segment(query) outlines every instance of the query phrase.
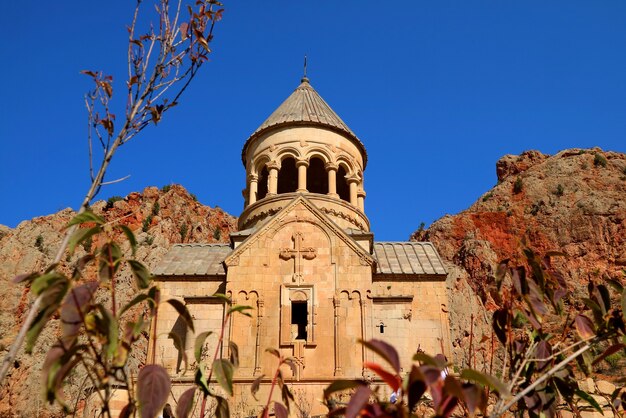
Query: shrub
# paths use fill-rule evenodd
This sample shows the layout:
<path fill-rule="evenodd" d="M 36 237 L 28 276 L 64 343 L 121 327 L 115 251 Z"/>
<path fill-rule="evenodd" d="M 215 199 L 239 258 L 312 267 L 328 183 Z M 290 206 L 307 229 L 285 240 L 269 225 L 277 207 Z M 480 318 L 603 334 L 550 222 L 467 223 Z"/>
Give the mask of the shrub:
<path fill-rule="evenodd" d="M 147 235 L 145 239 L 145 243 L 149 246 L 151 246 L 152 245 L 154 241 L 154 237 L 150 235 Z"/>
<path fill-rule="evenodd" d="M 165 185 L 161 187 L 161 191 L 162 193 L 166 193 L 171 189 L 171 185 Z"/>
<path fill-rule="evenodd" d="M 520 193 L 523 189 L 523 181 L 521 177 L 518 177 L 514 183 L 513 188 L 513 193 L 516 194 Z"/>
<path fill-rule="evenodd" d="M 181 241 L 184 241 L 187 235 L 188 231 L 188 225 L 185 223 L 184 223 L 180 225 L 179 232 L 181 237 Z"/>
<path fill-rule="evenodd" d="M 35 243 L 36 244 L 34 244 L 36 248 L 43 252 L 43 249 L 44 241 L 43 237 L 40 233 L 36 238 Z"/>
<path fill-rule="evenodd" d="M 560 184 L 558 184 L 556 190 L 554 192 L 555 195 L 558 196 L 563 196 L 564 192 L 564 189 L 562 185 Z"/>
<path fill-rule="evenodd" d="M 492 196 L 493 198 L 493 191 L 488 192 L 484 197 L 483 195 L 482 201 L 484 202 L 488 201 Z"/>
<path fill-rule="evenodd" d="M 197 202 L 198 200 L 197 196 L 195 194 L 191 193 L 190 192 L 190 197 L 195 201 Z"/>
<path fill-rule="evenodd" d="M 594 164 L 597 168 L 599 166 L 603 167 L 606 167 L 607 163 L 607 161 L 605 157 L 598 153 L 595 153 L 594 160 Z"/>
<path fill-rule="evenodd" d="M 120 196 L 112 196 L 107 199 L 107 201 L 106 208 L 108 209 L 112 208 L 115 202 L 122 200 L 124 200 L 124 198 Z"/>
<path fill-rule="evenodd" d="M 149 216 L 145 218 L 142 224 L 142 230 L 143 232 L 147 232 L 148 231 L 153 219 L 153 217 L 154 216 L 150 215 Z"/>
<path fill-rule="evenodd" d="M 220 240 L 221 236 L 221 230 L 218 228 L 216 228 L 213 233 L 213 238 L 218 241 Z"/>
<path fill-rule="evenodd" d="M 153 206 L 152 209 L 152 215 L 158 215 L 160 211 L 160 205 L 158 201 L 156 201 Z"/>

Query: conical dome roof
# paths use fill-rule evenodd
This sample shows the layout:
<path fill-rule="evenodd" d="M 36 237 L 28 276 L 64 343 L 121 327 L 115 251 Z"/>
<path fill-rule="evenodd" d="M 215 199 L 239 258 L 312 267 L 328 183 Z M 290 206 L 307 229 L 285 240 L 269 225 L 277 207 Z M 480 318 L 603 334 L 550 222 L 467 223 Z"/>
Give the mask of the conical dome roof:
<path fill-rule="evenodd" d="M 249 138 L 244 145 L 242 152 L 242 159 L 245 165 L 245 153 L 248 145 L 256 138 L 266 131 L 279 126 L 292 125 L 317 126 L 321 126 L 344 135 L 359 147 L 363 155 L 365 166 L 367 162 L 367 155 L 364 145 L 350 129 L 313 88 L 309 82 L 307 77 L 302 78 L 301 83 L 289 97 L 263 122 Z"/>

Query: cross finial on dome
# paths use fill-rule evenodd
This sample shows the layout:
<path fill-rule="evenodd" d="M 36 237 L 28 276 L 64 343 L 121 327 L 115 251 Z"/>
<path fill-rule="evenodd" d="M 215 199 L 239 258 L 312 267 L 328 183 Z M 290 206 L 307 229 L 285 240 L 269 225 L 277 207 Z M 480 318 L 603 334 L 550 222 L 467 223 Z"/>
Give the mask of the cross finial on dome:
<path fill-rule="evenodd" d="M 304 64 L 303 77 L 301 80 L 301 82 L 309 82 L 309 80 L 307 77 L 307 56 L 305 53 L 304 60 Z"/>

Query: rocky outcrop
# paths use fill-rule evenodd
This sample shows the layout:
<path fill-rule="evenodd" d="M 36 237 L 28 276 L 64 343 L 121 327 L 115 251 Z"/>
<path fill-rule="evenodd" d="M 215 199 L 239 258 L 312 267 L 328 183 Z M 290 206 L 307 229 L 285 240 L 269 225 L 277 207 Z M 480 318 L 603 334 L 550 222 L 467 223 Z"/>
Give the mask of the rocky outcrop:
<path fill-rule="evenodd" d="M 626 154 L 592 149 L 569 149 L 552 156 L 535 151 L 527 151 L 518 156 L 506 155 L 496 163 L 498 184 L 484 195 L 468 209 L 456 215 L 443 217 L 432 224 L 427 230 L 414 233 L 412 239 L 429 240 L 435 243 L 441 255 L 452 266 L 449 278 L 452 329 L 457 355 L 461 356 L 462 347 L 467 347 L 470 313 L 480 306 L 489 310 L 492 306 L 484 286 L 492 280 L 497 262 L 507 258 L 521 262 L 524 243 L 538 252 L 557 250 L 565 252 L 569 257 L 559 260 L 557 265 L 571 284 L 573 290 L 581 289 L 589 280 L 600 280 L 604 274 L 624 282 L 626 261 Z M 481 325 L 475 322 L 474 327 L 482 329 Z M 468 287 L 473 294 L 467 294 Z"/>
<path fill-rule="evenodd" d="M 109 221 L 127 225 L 135 234 L 139 245 L 135 257 L 149 268 L 154 267 L 172 244 L 183 242 L 229 242 L 229 233 L 236 230 L 236 218 L 217 208 L 212 208 L 201 204 L 181 186 L 171 185 L 160 190 L 150 186 L 140 193 L 132 193 L 124 198 L 115 198 L 94 203 L 92 207 L 94 212 Z M 60 244 L 65 226 L 75 213 L 71 209 L 65 209 L 55 214 L 36 218 L 20 223 L 14 230 L 0 225 L 0 355 L 3 359 L 9 346 L 14 340 L 31 301 L 27 286 L 13 284 L 11 280 L 15 275 L 44 269 L 52 260 Z M 56 338 L 54 319 L 38 340 L 32 356 L 21 353 L 10 371 L 11 375 L 0 389 L 0 417 L 47 417 L 59 412 L 45 405 L 41 395 L 40 371 L 45 354 Z M 120 275 L 119 295 L 121 304 L 130 299 L 134 291 L 132 273 L 123 270 Z M 78 373 L 67 395 L 72 395 L 72 390 L 79 391 L 82 383 Z M 141 354 L 132 359 L 135 364 L 142 364 Z M 60 268 L 68 271 L 69 263 L 65 259 Z M 79 246 L 77 257 L 86 252 Z M 139 353 L 146 342 L 140 341 Z"/>

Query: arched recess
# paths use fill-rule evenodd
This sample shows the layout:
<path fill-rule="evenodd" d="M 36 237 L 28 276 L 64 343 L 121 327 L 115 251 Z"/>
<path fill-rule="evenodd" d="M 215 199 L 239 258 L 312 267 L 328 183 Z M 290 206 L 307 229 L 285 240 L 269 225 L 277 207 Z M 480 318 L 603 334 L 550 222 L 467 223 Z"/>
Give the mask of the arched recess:
<path fill-rule="evenodd" d="M 348 174 L 344 165 L 340 164 L 337 172 L 336 179 L 336 185 L 337 193 L 342 200 L 350 202 L 349 186 L 347 182 L 346 176 Z"/>
<path fill-rule="evenodd" d="M 324 161 L 318 157 L 312 157 L 309 163 L 309 166 L 307 170 L 307 188 L 310 193 L 327 194 L 328 192 L 328 176 L 325 169 L 324 165 Z"/>
<path fill-rule="evenodd" d="M 269 173 L 266 166 L 264 165 L 258 176 L 257 195 L 257 200 L 263 199 L 267 195 L 268 189 L 268 181 Z"/>
<path fill-rule="evenodd" d="M 280 169 L 278 175 L 277 194 L 296 192 L 298 182 L 297 179 L 298 175 L 294 157 L 289 156 L 282 160 Z"/>

